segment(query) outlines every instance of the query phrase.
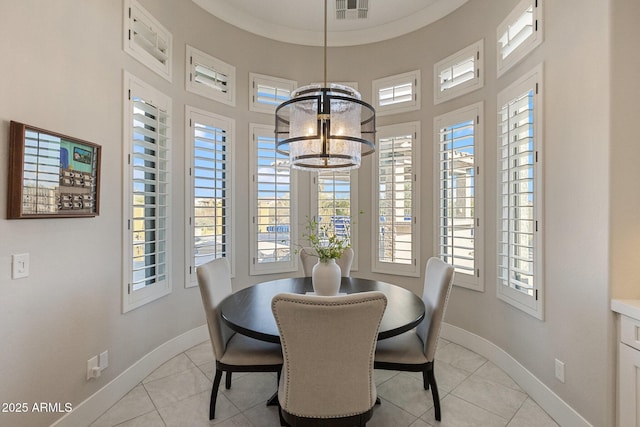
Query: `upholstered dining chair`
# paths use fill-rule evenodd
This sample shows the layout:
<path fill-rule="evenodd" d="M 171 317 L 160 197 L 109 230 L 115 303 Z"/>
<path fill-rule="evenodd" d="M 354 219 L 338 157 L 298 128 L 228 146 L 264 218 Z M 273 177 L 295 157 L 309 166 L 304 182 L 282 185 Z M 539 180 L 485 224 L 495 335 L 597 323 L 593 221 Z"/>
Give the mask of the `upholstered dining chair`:
<path fill-rule="evenodd" d="M 373 359 L 379 326 L 387 303 L 385 295 L 380 292 L 363 292 L 343 296 L 331 297 L 291 294 L 277 294 L 272 301 L 272 309 L 280 335 L 284 357 L 284 363 L 278 391 L 281 425 L 300 426 L 365 426 L 372 415 L 376 400 L 376 389 L 373 374 Z"/>
<path fill-rule="evenodd" d="M 305 247 L 305 248 L 300 249 L 300 257 L 302 264 L 305 277 L 310 277 L 314 266 L 318 262 L 318 257 L 314 254 L 313 249 Z M 341 277 L 349 277 L 354 255 L 353 249 L 349 247 L 344 250 L 341 257 L 335 260 L 341 270 Z"/>
<path fill-rule="evenodd" d="M 441 421 L 440 401 L 434 371 L 434 359 L 443 320 L 454 275 L 454 268 L 438 258 L 430 258 L 427 263 L 424 282 L 423 299 L 425 306 L 425 316 L 422 322 L 413 330 L 391 338 L 378 341 L 375 356 L 375 369 L 421 372 L 423 373 L 423 386 L 426 391 L 431 387 L 436 421 Z"/>
<path fill-rule="evenodd" d="M 215 375 L 211 394 L 209 420 L 214 419 L 218 390 L 223 372 L 226 372 L 226 378 L 225 385 L 228 390 L 231 386 L 231 372 L 277 372 L 279 378 L 283 360 L 281 346 L 277 344 L 260 341 L 234 332 L 222 321 L 218 309 L 218 305 L 224 298 L 232 293 L 232 289 L 229 268 L 227 260 L 223 258 L 219 258 L 197 267 L 197 278 L 207 319 L 208 328 L 215 358 Z"/>

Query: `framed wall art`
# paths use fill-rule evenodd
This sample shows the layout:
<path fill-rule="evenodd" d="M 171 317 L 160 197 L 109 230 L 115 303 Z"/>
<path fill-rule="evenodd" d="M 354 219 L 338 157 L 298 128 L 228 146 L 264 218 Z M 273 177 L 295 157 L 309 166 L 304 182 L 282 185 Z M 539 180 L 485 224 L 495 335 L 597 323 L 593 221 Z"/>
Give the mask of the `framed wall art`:
<path fill-rule="evenodd" d="M 31 126 L 11 120 L 10 129 L 8 196 L 7 219 L 79 217 L 93 217 L 99 215 L 100 164 L 101 146 L 93 143 Z"/>

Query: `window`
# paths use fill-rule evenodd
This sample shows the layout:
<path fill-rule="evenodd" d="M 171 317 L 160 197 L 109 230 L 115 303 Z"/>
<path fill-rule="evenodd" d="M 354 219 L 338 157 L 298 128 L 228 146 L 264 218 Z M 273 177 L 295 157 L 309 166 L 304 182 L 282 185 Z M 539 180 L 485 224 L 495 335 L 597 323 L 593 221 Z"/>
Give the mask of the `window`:
<path fill-rule="evenodd" d="M 436 177 L 437 194 L 435 202 L 436 235 L 436 245 L 435 252 L 438 257 L 455 267 L 455 284 L 464 287 L 484 292 L 482 264 L 483 235 L 482 230 L 482 180 L 480 180 L 483 130 L 482 132 L 483 108 L 482 102 L 434 118 L 435 139 Z"/>
<path fill-rule="evenodd" d="M 434 104 L 438 104 L 483 87 L 483 39 L 464 49 L 463 49 L 435 64 L 434 67 Z"/>
<path fill-rule="evenodd" d="M 125 142 L 124 157 L 125 164 L 123 212 L 124 224 L 123 313 L 163 296 L 171 292 L 170 275 L 170 228 L 168 222 L 170 215 L 170 180 L 169 149 L 171 137 L 171 99 L 135 77 L 125 72 L 124 140 Z"/>
<path fill-rule="evenodd" d="M 233 276 L 234 271 L 233 232 L 234 203 L 233 180 L 233 167 L 235 120 L 186 106 L 186 156 L 188 177 L 186 181 L 185 204 L 187 208 L 186 241 L 186 258 L 189 262 L 187 266 L 185 287 L 197 286 L 196 268 L 209 261 L 223 257 L 228 258 Z"/>
<path fill-rule="evenodd" d="M 380 116 L 406 112 L 420 109 L 420 70 L 410 72 L 373 81 L 373 90 L 376 113 Z"/>
<path fill-rule="evenodd" d="M 358 214 L 357 201 L 357 186 L 356 171 L 324 170 L 319 170 L 317 174 L 312 175 L 312 194 L 318 195 L 312 201 L 311 210 L 320 224 L 325 225 L 334 230 L 336 235 L 341 236 L 349 235 L 354 252 L 354 258 L 351 270 L 357 270 L 357 251 L 355 247 L 357 240 L 357 218 Z"/>
<path fill-rule="evenodd" d="M 543 277 L 542 194 L 542 93 L 542 64 L 498 94 L 498 97 L 498 257 L 498 297 L 507 302 L 540 319 L 543 319 Z"/>
<path fill-rule="evenodd" d="M 377 226 L 373 228 L 374 255 L 373 272 L 397 274 L 419 277 L 419 267 L 417 261 L 419 257 L 419 233 L 417 221 L 419 213 L 419 205 L 417 195 L 419 191 L 419 168 L 415 166 L 419 155 L 419 122 L 380 127 L 377 133 L 377 149 L 375 153 L 376 162 L 378 167 L 374 167 L 374 180 L 377 184 L 377 190 L 375 194 L 373 211 L 377 217 Z"/>
<path fill-rule="evenodd" d="M 295 177 L 293 180 L 288 156 L 277 153 L 274 130 L 273 126 L 268 126 L 253 124 L 249 126 L 252 139 L 251 174 L 251 188 L 252 218 L 251 223 L 252 255 L 250 273 L 255 274 L 288 272 L 297 271 L 297 257 L 292 249 L 292 242 L 296 243 L 295 210 Z"/>
<path fill-rule="evenodd" d="M 124 28 L 123 47 L 124 51 L 169 81 L 172 81 L 172 69 L 171 65 L 172 49 L 172 34 L 161 24 L 145 9 L 135 0 L 124 0 Z"/>
<path fill-rule="evenodd" d="M 297 85 L 295 81 L 253 73 L 249 73 L 249 78 L 251 91 L 249 95 L 249 106 L 251 111 L 273 114 L 277 106 L 283 102 L 289 100 L 292 92 L 296 89 Z"/>
<path fill-rule="evenodd" d="M 500 76 L 510 68 L 521 60 L 543 41 L 543 23 L 542 0 L 522 0 L 497 28 L 497 68 L 498 76 Z"/>
<path fill-rule="evenodd" d="M 209 55 L 191 46 L 187 45 L 186 50 L 187 59 L 186 70 L 186 90 L 231 106 L 235 106 L 235 67 Z"/>

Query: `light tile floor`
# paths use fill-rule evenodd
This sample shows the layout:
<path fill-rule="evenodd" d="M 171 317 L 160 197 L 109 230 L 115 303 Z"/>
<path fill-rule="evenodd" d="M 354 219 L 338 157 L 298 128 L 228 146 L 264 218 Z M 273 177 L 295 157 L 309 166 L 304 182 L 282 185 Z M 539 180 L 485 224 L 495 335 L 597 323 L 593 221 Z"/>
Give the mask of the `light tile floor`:
<path fill-rule="evenodd" d="M 511 378 L 495 365 L 477 354 L 457 344 L 441 339 L 436 356 L 435 373 L 441 398 L 442 422 L 435 422 L 431 392 L 423 389 L 421 373 L 375 371 L 377 390 L 382 404 L 375 407 L 373 416 L 367 425 L 371 427 L 421 427 L 430 426 L 453 427 L 537 427 L 558 426 Z M 231 390 L 224 389 L 224 380 L 220 387 L 215 420 L 207 420 L 214 365 L 211 343 L 207 341 L 190 349 L 170 360 L 156 370 L 95 421 L 90 427 L 176 426 L 259 427 L 280 426 L 277 407 L 266 407 L 265 402 L 276 391 L 276 375 L 272 373 L 234 373 Z"/>

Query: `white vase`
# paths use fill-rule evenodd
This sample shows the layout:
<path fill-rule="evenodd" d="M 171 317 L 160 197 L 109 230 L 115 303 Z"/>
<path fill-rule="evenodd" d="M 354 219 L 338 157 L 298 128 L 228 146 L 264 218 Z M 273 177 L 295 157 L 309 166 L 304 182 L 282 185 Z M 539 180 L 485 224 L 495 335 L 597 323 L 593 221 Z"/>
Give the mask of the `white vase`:
<path fill-rule="evenodd" d="M 336 263 L 335 259 L 330 259 L 324 262 L 319 260 L 314 266 L 312 272 L 312 283 L 315 294 L 321 296 L 333 296 L 337 295 L 340 287 L 341 279 L 341 272 L 340 268 Z"/>

